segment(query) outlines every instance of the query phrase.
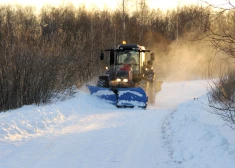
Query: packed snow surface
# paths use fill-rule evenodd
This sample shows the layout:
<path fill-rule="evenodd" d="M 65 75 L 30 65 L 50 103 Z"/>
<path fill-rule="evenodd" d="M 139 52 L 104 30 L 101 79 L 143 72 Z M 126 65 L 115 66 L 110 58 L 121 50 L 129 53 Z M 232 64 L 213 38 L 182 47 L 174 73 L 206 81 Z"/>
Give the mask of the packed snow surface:
<path fill-rule="evenodd" d="M 118 109 L 114 106 L 103 101 L 81 89 L 76 93 L 75 97 L 65 101 L 43 106 L 27 106 L 0 114 L 0 168 L 62 168 L 66 167 L 73 168 L 154 168 L 219 168 L 223 167 L 230 168 L 234 168 L 235 162 L 235 133 L 218 117 L 208 112 L 207 113 L 206 82 L 202 81 L 187 81 L 183 82 L 164 82 L 162 86 L 162 90 L 157 94 L 155 104 L 148 106 L 146 110 L 136 108 L 130 109 Z"/>
<path fill-rule="evenodd" d="M 100 90 L 92 94 L 95 96 L 109 95 L 114 95 L 114 92 L 110 90 Z"/>
<path fill-rule="evenodd" d="M 132 100 L 119 100 L 117 103 L 118 106 L 129 106 L 127 105 L 131 106 L 144 107 L 146 106 L 146 103 L 145 102 L 141 102 Z"/>

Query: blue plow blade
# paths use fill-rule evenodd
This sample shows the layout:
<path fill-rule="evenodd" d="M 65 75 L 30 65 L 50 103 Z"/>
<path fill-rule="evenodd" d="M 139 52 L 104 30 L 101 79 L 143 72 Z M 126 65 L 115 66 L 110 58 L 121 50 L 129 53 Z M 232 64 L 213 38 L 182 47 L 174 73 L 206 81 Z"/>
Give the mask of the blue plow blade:
<path fill-rule="evenodd" d="M 145 92 L 142 88 L 138 87 L 139 88 L 117 88 L 118 92 L 118 97 L 117 104 L 115 104 L 119 107 L 132 107 L 136 106 L 146 108 L 147 104 L 148 98 Z"/>
<path fill-rule="evenodd" d="M 90 90 L 90 94 L 100 98 L 101 99 L 106 101 L 107 102 L 117 106 L 118 107 L 136 107 L 134 106 L 146 108 L 148 99 L 145 92 L 142 88 L 138 87 L 139 88 L 117 88 L 118 94 L 117 96 L 110 88 L 106 88 L 94 86 L 87 85 L 88 89 Z"/>
<path fill-rule="evenodd" d="M 117 101 L 117 97 L 113 91 L 109 88 L 106 88 L 94 86 L 87 85 L 88 89 L 90 90 L 90 94 L 98 97 L 103 100 L 104 100 L 109 103 L 116 105 Z"/>

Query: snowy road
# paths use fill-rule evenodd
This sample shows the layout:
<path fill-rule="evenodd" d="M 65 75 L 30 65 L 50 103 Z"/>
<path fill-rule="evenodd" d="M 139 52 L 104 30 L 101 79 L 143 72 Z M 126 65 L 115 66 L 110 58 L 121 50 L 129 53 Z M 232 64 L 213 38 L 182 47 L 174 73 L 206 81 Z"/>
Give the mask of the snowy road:
<path fill-rule="evenodd" d="M 14 143 L 15 145 L 11 146 L 11 150 L 6 156 L 1 158 L 4 162 L 0 167 L 16 167 L 21 164 L 21 167 L 32 167 L 37 168 L 48 167 L 78 167 L 89 168 L 93 167 L 98 168 L 115 167 L 119 168 L 134 167 L 145 167 L 146 163 L 148 163 L 149 167 L 155 167 L 159 165 L 162 167 L 169 167 L 171 166 L 166 164 L 169 160 L 167 151 L 162 147 L 161 122 L 170 111 L 164 110 L 134 110 L 110 109 L 92 114 L 87 114 L 80 116 L 75 115 L 71 116 L 69 120 L 57 125 L 50 129 L 44 131 L 43 135 L 18 141 Z"/>
<path fill-rule="evenodd" d="M 205 86 L 200 82 L 181 82 L 165 83 L 162 88 L 162 91 L 157 94 L 155 105 L 149 106 L 147 110 L 133 109 L 117 109 L 111 105 L 103 103 L 102 101 L 83 92 L 79 92 L 73 99 L 63 102 L 59 102 L 55 104 L 41 107 L 29 106 L 0 115 L 0 168 L 14 168 L 18 167 L 27 168 L 62 168 L 66 167 L 73 168 L 142 168 L 146 167 L 151 168 L 159 167 L 164 168 L 174 168 L 180 166 L 173 161 L 167 145 L 165 129 L 164 122 L 180 103 L 186 102 L 205 94 Z"/>
<path fill-rule="evenodd" d="M 116 111 L 114 110 L 109 113 L 88 115 L 77 120 L 74 124 L 62 129 L 63 135 L 51 136 L 45 139 L 43 145 L 35 149 L 35 153 L 42 148 L 46 150 L 46 153 L 41 153 L 39 157 L 44 159 L 35 159 L 36 164 L 22 166 L 25 167 L 82 167 L 86 168 L 94 167 L 98 168 L 113 167 L 123 168 L 130 167 L 145 167 L 146 163 L 151 167 L 155 167 L 158 165 L 164 165 L 168 160 L 168 154 L 162 149 L 161 140 L 161 121 L 164 115 L 159 115 L 156 119 L 156 111 L 152 111 L 147 113 L 144 111 Z"/>

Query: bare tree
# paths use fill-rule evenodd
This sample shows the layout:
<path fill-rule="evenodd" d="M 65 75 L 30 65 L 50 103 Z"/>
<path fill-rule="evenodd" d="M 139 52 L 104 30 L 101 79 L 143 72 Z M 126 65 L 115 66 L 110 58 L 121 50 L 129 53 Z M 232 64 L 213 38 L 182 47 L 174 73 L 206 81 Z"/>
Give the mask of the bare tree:
<path fill-rule="evenodd" d="M 218 5 L 214 5 L 207 2 L 208 1 L 202 1 L 208 5 L 207 9 L 208 8 L 210 8 L 214 9 L 213 13 L 210 14 L 210 26 L 206 24 L 204 24 L 204 28 L 206 29 L 207 34 L 206 34 L 208 38 L 212 44 L 217 50 L 222 51 L 231 57 L 235 57 L 235 42 L 234 23 L 234 19 L 230 18 L 234 16 L 234 11 L 235 7 L 230 0 L 226 0 L 225 3 L 222 3 Z M 208 24 L 208 19 L 207 22 Z"/>
<path fill-rule="evenodd" d="M 229 66 L 228 62 L 224 63 L 226 64 L 222 64 L 221 68 L 221 72 L 220 76 L 218 80 L 214 79 L 211 79 L 209 83 L 210 83 L 210 90 L 208 96 L 209 103 L 209 107 L 211 108 L 210 112 L 211 112 L 219 116 L 225 121 L 227 125 L 234 129 L 235 129 L 235 78 L 235 71 L 233 66 Z"/>
<path fill-rule="evenodd" d="M 210 79 L 211 86 L 210 84 L 210 91 L 208 95 L 209 105 L 212 109 L 214 113 L 220 116 L 231 128 L 235 128 L 235 71 L 234 67 L 235 49 L 234 19 L 231 19 L 232 16 L 234 16 L 234 11 L 235 7 L 230 0 L 225 0 L 226 3 L 222 3 L 218 5 L 214 5 L 204 1 L 203 2 L 207 4 L 209 8 L 213 8 L 214 10 L 210 17 L 210 26 L 207 24 L 203 24 L 206 30 L 206 38 L 210 41 L 216 52 L 223 52 L 230 58 L 225 60 L 225 63 L 221 64 L 221 71 L 220 75 L 218 79 L 211 79 L 211 76 L 207 77 Z"/>

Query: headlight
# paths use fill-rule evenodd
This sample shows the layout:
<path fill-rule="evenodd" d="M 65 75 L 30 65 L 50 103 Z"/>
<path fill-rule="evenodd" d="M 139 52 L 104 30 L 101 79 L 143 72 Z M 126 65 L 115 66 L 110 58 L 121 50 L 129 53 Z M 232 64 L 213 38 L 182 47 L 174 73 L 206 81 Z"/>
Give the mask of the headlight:
<path fill-rule="evenodd" d="M 121 82 L 121 79 L 117 78 L 119 79 L 116 79 L 117 82 Z"/>
<path fill-rule="evenodd" d="M 128 79 L 123 79 L 123 82 L 128 82 Z"/>

